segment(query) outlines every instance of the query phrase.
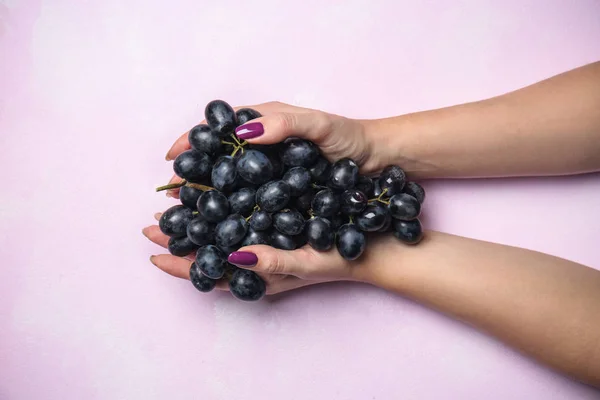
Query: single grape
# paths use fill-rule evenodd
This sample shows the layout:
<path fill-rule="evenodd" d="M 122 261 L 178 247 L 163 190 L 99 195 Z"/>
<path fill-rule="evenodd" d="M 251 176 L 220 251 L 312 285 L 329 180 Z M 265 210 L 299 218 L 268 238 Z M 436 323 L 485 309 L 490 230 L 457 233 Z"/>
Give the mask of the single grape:
<path fill-rule="evenodd" d="M 182 257 L 186 256 L 198 249 L 199 246 L 190 240 L 188 236 L 181 237 L 171 237 L 168 242 L 168 249 L 170 253 L 175 256 Z"/>
<path fill-rule="evenodd" d="M 282 233 L 274 229 L 271 233 L 269 237 L 269 242 L 271 246 L 278 249 L 287 250 L 293 250 L 297 248 L 297 244 L 293 237 Z"/>
<path fill-rule="evenodd" d="M 316 162 L 319 156 L 319 148 L 313 143 L 306 140 L 295 138 L 290 138 L 285 141 L 283 145 L 282 160 L 285 165 L 290 166 L 297 166 L 310 167 Z"/>
<path fill-rule="evenodd" d="M 273 165 L 267 156 L 263 153 L 256 150 L 245 150 L 241 156 L 236 160 L 237 170 L 238 174 L 245 180 L 254 184 L 262 184 L 270 180 L 273 176 Z"/>
<path fill-rule="evenodd" d="M 229 213 L 229 203 L 226 197 L 220 192 L 213 189 L 202 194 L 198 200 L 197 207 L 199 212 L 207 221 L 215 223 L 219 222 L 226 218 Z"/>
<path fill-rule="evenodd" d="M 401 241 L 408 244 L 416 244 L 420 242 L 423 237 L 423 233 L 422 226 L 419 220 L 415 219 L 411 221 L 404 221 L 393 219 L 392 224 L 393 226 L 394 236 Z"/>
<path fill-rule="evenodd" d="M 379 178 L 379 183 L 382 190 L 387 189 L 386 196 L 393 196 L 393 195 L 401 192 L 404 187 L 406 180 L 406 173 L 398 166 L 392 165 L 384 168 Z"/>
<path fill-rule="evenodd" d="M 336 190 L 346 190 L 354 187 L 358 181 L 359 171 L 358 165 L 352 160 L 348 158 L 344 158 L 337 161 L 332 165 L 330 178 L 329 179 L 328 186 Z"/>
<path fill-rule="evenodd" d="M 407 182 L 403 190 L 403 192 L 412 196 L 416 198 L 420 204 L 423 204 L 426 196 L 425 191 L 423 187 L 417 183 L 410 181 L 412 182 Z"/>
<path fill-rule="evenodd" d="M 232 107 L 227 103 L 221 100 L 216 100 L 209 102 L 205 109 L 205 118 L 209 126 L 221 139 L 233 133 L 236 127 L 238 126 L 236 114 Z"/>
<path fill-rule="evenodd" d="M 252 271 L 244 269 L 237 269 L 233 274 L 233 275 L 229 282 L 230 291 L 235 298 L 245 301 L 256 301 L 262 298 L 266 292 L 266 284 L 262 278 Z"/>
<path fill-rule="evenodd" d="M 310 246 L 316 250 L 321 251 L 329 250 L 333 245 L 335 238 L 335 234 L 331 222 L 325 218 L 319 217 L 313 217 L 307 221 L 305 228 L 305 236 Z"/>
<path fill-rule="evenodd" d="M 328 160 L 321 156 L 319 156 L 316 162 L 308 169 L 311 176 L 313 180 L 317 183 L 323 184 L 329 181 L 331 173 L 331 164 Z"/>
<path fill-rule="evenodd" d="M 382 190 L 379 182 L 379 178 L 378 178 L 373 181 L 373 190 L 371 194 L 368 196 L 371 198 L 375 198 L 380 196 L 382 192 Z"/>
<path fill-rule="evenodd" d="M 278 212 L 273 215 L 273 225 L 278 231 L 287 235 L 294 236 L 299 234 L 303 231 L 304 227 L 305 220 L 301 213 L 295 210 L 284 210 L 279 212 Z"/>
<path fill-rule="evenodd" d="M 159 220 L 159 229 L 166 235 L 172 237 L 181 237 L 186 235 L 187 226 L 194 217 L 192 210 L 182 205 L 176 205 L 166 210 L 161 216 Z"/>
<path fill-rule="evenodd" d="M 374 232 L 380 229 L 384 226 L 387 216 L 389 212 L 388 208 L 383 204 L 379 202 L 375 202 L 368 205 L 362 213 L 356 217 L 355 223 L 360 230 L 367 232 Z"/>
<path fill-rule="evenodd" d="M 268 212 L 275 212 L 284 208 L 288 203 L 290 199 L 290 188 L 288 184 L 282 181 L 272 181 L 263 185 L 257 190 L 256 197 L 256 201 L 260 208 Z"/>
<path fill-rule="evenodd" d="M 309 189 L 305 192 L 299 196 L 292 200 L 293 207 L 302 212 L 306 213 L 311 207 L 312 200 L 315 194 L 315 190 L 310 186 Z"/>
<path fill-rule="evenodd" d="M 224 253 L 217 247 L 213 245 L 207 245 L 199 249 L 196 254 L 196 258 L 195 262 L 202 274 L 212 279 L 219 279 L 224 275 L 227 262 Z"/>
<path fill-rule="evenodd" d="M 393 219 L 389 213 L 386 216 L 385 222 L 381 228 L 376 231 L 382 233 L 388 232 L 392 230 L 392 219 Z"/>
<path fill-rule="evenodd" d="M 194 150 L 187 150 L 180 154 L 174 161 L 173 168 L 176 175 L 188 181 L 196 183 L 201 183 L 205 177 L 209 175 L 212 167 L 212 161 L 209 156 L 205 153 Z"/>
<path fill-rule="evenodd" d="M 363 193 L 367 196 L 369 196 L 373 195 L 374 184 L 372 179 L 369 177 L 363 176 L 359 176 L 355 188 Z"/>
<path fill-rule="evenodd" d="M 260 244 L 267 245 L 269 244 L 269 237 L 267 233 L 263 231 L 257 231 L 251 228 L 249 228 L 247 233 L 240 245 L 240 247 L 243 247 L 252 245 L 256 245 Z"/>
<path fill-rule="evenodd" d="M 340 207 L 339 199 L 331 189 L 323 189 L 315 194 L 311 204 L 312 209 L 314 214 L 318 216 L 324 217 L 328 217 L 332 216 L 337 213 Z"/>
<path fill-rule="evenodd" d="M 348 189 L 341 194 L 340 198 L 341 208 L 341 212 L 348 215 L 353 215 L 358 214 L 364 210 L 367 205 L 368 200 L 366 195 L 361 191 L 357 189 Z"/>
<path fill-rule="evenodd" d="M 179 196 L 181 203 L 192 210 L 196 210 L 197 206 L 198 199 L 203 192 L 202 190 L 198 189 L 188 186 L 184 186 L 180 188 Z"/>
<path fill-rule="evenodd" d="M 245 219 L 240 214 L 232 214 L 215 226 L 215 238 L 216 244 L 220 247 L 231 247 L 241 242 L 247 233 L 248 225 Z"/>
<path fill-rule="evenodd" d="M 343 225 L 349 223 L 349 217 L 341 213 L 339 213 L 331 217 L 329 217 L 329 219 L 332 225 L 332 230 L 336 231 Z"/>
<path fill-rule="evenodd" d="M 281 179 L 283 176 L 285 172 L 285 166 L 281 160 L 281 156 L 277 153 L 273 153 L 268 155 L 268 157 L 270 161 L 273 166 L 273 174 L 272 179 Z"/>
<path fill-rule="evenodd" d="M 392 196 L 389 200 L 389 210 L 393 218 L 407 221 L 415 219 L 420 215 L 421 209 L 421 205 L 418 200 L 414 197 L 408 194 L 404 193 L 400 193 Z"/>
<path fill-rule="evenodd" d="M 249 108 L 242 108 L 237 111 L 236 114 L 238 125 L 242 125 L 246 123 L 251 120 L 261 117 L 261 114 L 257 111 L 253 109 Z"/>
<path fill-rule="evenodd" d="M 237 191 L 233 193 L 229 196 L 229 202 L 231 213 L 235 213 L 240 214 L 244 216 L 249 216 L 252 212 L 256 204 L 256 191 L 252 188 L 246 187 L 248 188 L 242 188 Z"/>
<path fill-rule="evenodd" d="M 211 176 L 212 186 L 216 189 L 223 192 L 230 192 L 236 188 L 238 180 L 238 176 L 236 168 L 236 161 L 230 156 L 220 156 L 217 160 L 212 170 Z"/>
<path fill-rule="evenodd" d="M 187 237 L 194 243 L 199 246 L 203 246 L 209 244 L 214 244 L 214 233 L 215 225 L 207 221 L 201 216 L 198 216 L 192 220 L 191 220 L 187 227 Z"/>
<path fill-rule="evenodd" d="M 193 149 L 207 154 L 213 156 L 220 154 L 223 148 L 220 137 L 211 130 L 209 126 L 204 124 L 200 124 L 191 129 L 188 135 L 188 140 L 192 148 Z"/>
<path fill-rule="evenodd" d="M 336 245 L 339 253 L 345 260 L 355 260 L 361 256 L 365 249 L 366 245 L 366 239 L 365 234 L 358 229 L 355 224 L 346 224 L 341 226 L 337 232 L 336 239 Z"/>
<path fill-rule="evenodd" d="M 189 273 L 190 277 L 190 280 L 195 288 L 201 292 L 207 293 L 211 291 L 215 288 L 217 281 L 214 279 L 209 278 L 203 275 L 201 271 L 195 262 L 191 264 Z"/>
<path fill-rule="evenodd" d="M 251 216 L 249 220 L 249 224 L 252 229 L 258 231 L 264 231 L 270 228 L 272 224 L 272 219 L 271 215 L 267 212 L 263 210 L 256 210 Z"/>
<path fill-rule="evenodd" d="M 311 176 L 307 169 L 303 167 L 292 167 L 284 174 L 282 180 L 287 183 L 290 187 L 291 191 L 291 196 L 299 196 L 307 191 L 311 184 Z"/>

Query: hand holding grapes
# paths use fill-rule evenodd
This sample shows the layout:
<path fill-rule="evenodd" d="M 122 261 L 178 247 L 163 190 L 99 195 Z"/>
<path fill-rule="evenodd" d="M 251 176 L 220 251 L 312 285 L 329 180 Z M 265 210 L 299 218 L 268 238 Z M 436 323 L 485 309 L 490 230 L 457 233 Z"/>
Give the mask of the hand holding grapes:
<path fill-rule="evenodd" d="M 418 184 L 407 185 L 404 171 L 397 166 L 386 166 L 376 180 L 359 174 L 360 165 L 351 158 L 342 156 L 349 154 L 361 160 L 363 170 L 378 169 L 377 164 L 369 158 L 373 144 L 366 135 L 363 123 L 319 112 L 273 103 L 279 111 L 264 117 L 255 109 L 243 108 L 236 111 L 221 100 L 210 102 L 205 113 L 207 123 L 194 127 L 187 136 L 190 149 L 178 154 L 172 167 L 179 179 L 157 190 L 180 189 L 182 205 L 169 208 L 159 219 L 159 232 L 153 226 L 144 232 L 155 242 L 167 247 L 172 256 L 183 257 L 195 252 L 195 262 L 188 268 L 177 259 L 153 259 L 156 265 L 178 276 L 189 277 L 200 291 L 211 291 L 219 280 L 226 279 L 233 295 L 244 300 L 258 300 L 265 292 L 265 282 L 253 272 L 237 267 L 256 267 L 268 281 L 270 293 L 328 280 L 350 279 L 353 269 L 350 262 L 360 258 L 366 248 L 366 237 L 369 232 L 394 232 L 399 239 L 411 244 L 419 242 L 423 234 L 418 218 L 424 193 Z M 337 247 L 337 260 L 321 256 L 333 247 Z M 185 143 L 180 139 L 169 153 L 178 152 Z M 330 153 L 324 154 L 315 142 L 328 149 Z M 173 272 L 174 265 L 179 265 L 184 268 Z"/>

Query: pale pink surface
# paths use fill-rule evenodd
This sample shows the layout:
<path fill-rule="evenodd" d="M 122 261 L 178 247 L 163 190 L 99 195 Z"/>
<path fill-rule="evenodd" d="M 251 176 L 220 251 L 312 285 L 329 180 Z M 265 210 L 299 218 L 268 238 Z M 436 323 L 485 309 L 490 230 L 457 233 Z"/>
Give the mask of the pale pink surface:
<path fill-rule="evenodd" d="M 152 223 L 152 214 L 174 203 L 152 189 L 170 178 L 171 166 L 162 160 L 173 139 L 202 118 L 203 105 L 217 97 L 241 106 L 275 99 L 358 117 L 380 117 L 479 99 L 498 94 L 600 58 L 600 1 L 466 1 L 456 2 L 370 1 L 240 1 L 180 1 L 176 7 L 158 1 L 0 0 L 0 350 L 0 399 L 8 399 L 496 399 L 600 399 L 600 393 L 547 370 L 483 334 L 411 302 L 372 287 L 342 284 L 311 288 L 257 304 L 243 304 L 224 294 L 201 295 L 187 282 L 167 276 L 148 263 L 148 255 L 161 251 L 140 234 L 141 227 Z M 569 178 L 428 183 L 427 226 L 440 230 L 540 250 L 600 268 L 600 176 Z"/>

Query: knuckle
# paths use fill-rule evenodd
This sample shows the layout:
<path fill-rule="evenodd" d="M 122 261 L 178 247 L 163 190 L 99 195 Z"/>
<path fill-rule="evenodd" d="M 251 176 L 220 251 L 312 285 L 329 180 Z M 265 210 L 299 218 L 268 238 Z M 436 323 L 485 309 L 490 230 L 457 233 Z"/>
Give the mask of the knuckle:
<path fill-rule="evenodd" d="M 285 268 L 282 258 L 276 253 L 271 255 L 266 258 L 265 263 L 263 269 L 266 273 L 274 274 L 281 273 Z"/>
<path fill-rule="evenodd" d="M 297 117 L 295 114 L 289 113 L 282 113 L 278 115 L 278 125 L 279 129 L 283 132 L 290 133 L 294 131 L 296 126 L 297 126 Z"/>

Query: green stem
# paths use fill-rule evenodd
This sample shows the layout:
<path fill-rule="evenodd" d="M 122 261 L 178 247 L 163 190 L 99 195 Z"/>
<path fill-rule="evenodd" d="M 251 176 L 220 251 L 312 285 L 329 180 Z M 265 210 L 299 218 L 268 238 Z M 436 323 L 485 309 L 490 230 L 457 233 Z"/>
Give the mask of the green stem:
<path fill-rule="evenodd" d="M 166 190 L 176 189 L 186 185 L 187 183 L 187 181 L 186 180 L 182 180 L 181 182 L 170 184 L 164 185 L 157 188 L 156 187 L 156 192 L 158 192 Z"/>

